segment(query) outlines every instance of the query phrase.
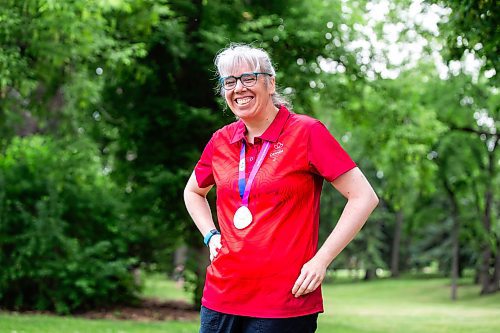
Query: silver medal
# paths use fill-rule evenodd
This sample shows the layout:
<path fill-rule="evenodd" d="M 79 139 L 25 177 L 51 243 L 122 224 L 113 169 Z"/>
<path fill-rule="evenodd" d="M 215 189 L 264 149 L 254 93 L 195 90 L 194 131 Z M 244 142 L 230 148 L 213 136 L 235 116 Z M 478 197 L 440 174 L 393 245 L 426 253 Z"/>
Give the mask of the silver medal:
<path fill-rule="evenodd" d="M 249 209 L 245 206 L 241 206 L 236 212 L 233 219 L 234 224 L 237 229 L 243 229 L 250 225 L 253 219 L 252 215 Z"/>

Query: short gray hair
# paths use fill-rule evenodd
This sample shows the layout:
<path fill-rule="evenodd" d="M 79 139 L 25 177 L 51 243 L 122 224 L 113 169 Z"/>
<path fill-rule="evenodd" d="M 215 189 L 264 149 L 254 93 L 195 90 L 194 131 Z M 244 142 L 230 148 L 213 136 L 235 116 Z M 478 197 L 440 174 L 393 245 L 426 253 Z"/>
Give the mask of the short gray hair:
<path fill-rule="evenodd" d="M 229 46 L 219 51 L 216 56 L 214 62 L 217 69 L 218 78 L 226 76 L 232 72 L 235 69 L 243 65 L 247 65 L 252 68 L 256 72 L 261 72 L 268 73 L 275 77 L 276 72 L 269 55 L 265 50 L 245 44 L 235 43 L 231 43 Z M 273 104 L 278 107 L 283 105 L 290 109 L 291 105 L 290 101 L 279 93 L 276 91 L 272 96 Z M 223 97 L 224 95 L 224 88 L 219 84 L 218 89 Z M 266 76 L 268 81 L 270 79 Z"/>

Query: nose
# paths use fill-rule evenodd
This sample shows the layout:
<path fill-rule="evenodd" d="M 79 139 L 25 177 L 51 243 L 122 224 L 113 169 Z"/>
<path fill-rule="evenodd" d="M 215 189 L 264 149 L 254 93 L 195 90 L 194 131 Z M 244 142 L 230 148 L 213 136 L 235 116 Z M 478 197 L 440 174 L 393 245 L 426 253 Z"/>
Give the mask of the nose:
<path fill-rule="evenodd" d="M 240 77 L 236 81 L 236 85 L 234 89 L 236 92 L 241 91 L 246 88 L 243 84 Z"/>

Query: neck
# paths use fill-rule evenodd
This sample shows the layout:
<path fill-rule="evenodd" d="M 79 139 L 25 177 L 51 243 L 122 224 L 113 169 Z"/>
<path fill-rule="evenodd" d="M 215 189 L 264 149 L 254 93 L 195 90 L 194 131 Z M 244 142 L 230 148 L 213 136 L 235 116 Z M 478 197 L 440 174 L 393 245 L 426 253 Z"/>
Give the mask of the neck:
<path fill-rule="evenodd" d="M 254 138 L 261 135 L 265 132 L 277 115 L 279 110 L 272 103 L 271 106 L 267 108 L 265 113 L 262 113 L 262 117 L 257 118 L 259 119 L 243 120 L 243 121 L 247 129 L 246 137 L 250 143 L 254 143 Z"/>

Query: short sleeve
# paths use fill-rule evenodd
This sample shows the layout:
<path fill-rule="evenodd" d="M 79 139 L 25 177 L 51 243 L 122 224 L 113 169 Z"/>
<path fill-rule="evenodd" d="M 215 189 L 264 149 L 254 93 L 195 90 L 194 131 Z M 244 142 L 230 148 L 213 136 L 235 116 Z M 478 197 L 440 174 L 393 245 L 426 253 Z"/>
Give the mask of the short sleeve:
<path fill-rule="evenodd" d="M 309 164 L 312 172 L 321 176 L 330 182 L 346 172 L 356 167 L 355 163 L 328 130 L 319 120 L 312 127 L 311 125 L 308 143 L 308 154 Z"/>
<path fill-rule="evenodd" d="M 213 174 L 212 164 L 213 150 L 213 136 L 204 149 L 199 161 L 197 163 L 194 170 L 197 182 L 200 188 L 205 188 L 215 184 L 215 180 Z"/>

